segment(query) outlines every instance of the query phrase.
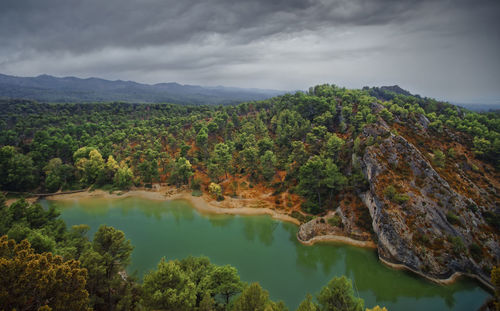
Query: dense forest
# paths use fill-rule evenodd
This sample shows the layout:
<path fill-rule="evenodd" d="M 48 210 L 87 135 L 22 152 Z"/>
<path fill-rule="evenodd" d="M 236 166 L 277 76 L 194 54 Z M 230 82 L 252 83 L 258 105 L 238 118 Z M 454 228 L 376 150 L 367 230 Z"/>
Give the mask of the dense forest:
<path fill-rule="evenodd" d="M 500 226 L 500 211 L 494 208 L 500 194 L 496 192 L 500 166 L 500 116 L 499 112 L 477 113 L 439 101 L 412 95 L 397 88 L 370 88 L 351 90 L 331 85 L 319 85 L 307 91 L 234 106 L 185 106 L 170 104 L 97 103 L 91 104 L 56 104 L 17 100 L 0 102 L 0 189 L 12 195 L 82 189 L 126 190 L 136 186 L 150 188 L 157 183 L 192 189 L 194 196 L 208 191 L 217 200 L 239 196 L 247 189 L 271 191 L 273 206 L 304 222 L 333 210 L 350 206 L 357 227 L 376 239 L 370 213 L 359 197 L 372 187 L 389 206 L 409 211 L 408 202 L 415 200 L 398 181 L 411 175 L 410 169 L 402 164 L 387 164 L 391 178 L 381 179 L 375 187 L 367 177 L 367 155 L 376 154 L 375 147 L 383 148 L 386 137 L 403 137 L 412 143 L 439 174 L 448 181 L 451 187 L 472 199 L 465 209 L 486 222 L 481 231 L 498 234 Z M 7 207 L 3 196 L 0 200 L 0 235 L 8 235 L 0 240 L 2 288 L 26 288 L 13 296 L 10 290 L 0 292 L 0 301 L 6 301 L 2 307 L 32 310 L 65 310 L 70 303 L 74 311 L 91 307 L 97 310 L 163 309 L 168 310 L 285 310 L 284 304 L 270 301 L 268 293 L 257 284 L 243 284 L 234 268 L 214 266 L 207 258 L 188 258 L 178 261 L 162 261 L 141 282 L 123 273 L 128 264 L 133 247 L 121 231 L 103 225 L 90 242 L 87 237 L 88 226 L 82 225 L 67 229 L 56 211 L 20 200 Z M 415 244 L 437 252 L 449 245 L 452 256 L 472 258 L 483 274 L 495 275 L 493 247 L 476 236 L 433 238 L 430 233 L 418 231 L 413 237 Z M 347 278 L 337 278 L 326 285 L 317 296 L 307 296 L 298 310 L 363 310 L 363 301 L 355 296 Z M 446 202 L 436 195 L 436 208 L 444 208 L 445 221 L 458 230 L 470 231 L 451 199 Z M 467 181 L 482 185 L 480 195 L 450 176 L 459 168 L 467 173 Z M 424 178 L 417 175 L 415 188 L 424 188 Z M 331 218 L 327 222 L 335 227 L 342 223 L 343 219 Z M 425 129 L 427 140 L 417 133 Z M 436 268 L 421 266 L 423 272 Z M 21 276 L 7 271 L 22 271 Z"/>
<path fill-rule="evenodd" d="M 321 85 L 310 89 L 307 93 L 289 94 L 263 101 L 246 103 L 235 106 L 183 106 L 168 104 L 99 103 L 95 104 L 48 104 L 25 101 L 8 101 L 0 103 L 3 113 L 0 118 L 0 188 L 11 191 L 55 191 L 93 186 L 122 189 L 159 182 L 164 182 L 179 186 L 187 183 L 196 189 L 208 190 L 209 182 L 217 183 L 226 182 L 223 192 L 236 194 L 236 177 L 250 186 L 259 183 L 271 188 L 277 193 L 287 191 L 303 196 L 302 211 L 319 213 L 331 207 L 337 194 L 344 191 L 358 191 L 367 186 L 359 164 L 355 159 L 366 147 L 378 143 L 377 139 L 361 137 L 363 129 L 379 120 L 394 124 L 393 131 L 397 132 L 398 125 L 412 124 L 423 117 L 427 118 L 429 131 L 437 138 L 446 136 L 451 130 L 464 135 L 464 144 L 480 159 L 492 164 L 497 172 L 500 167 L 500 118 L 498 112 L 475 113 L 449 104 L 415 96 L 399 94 L 384 88 L 351 90 L 330 85 Z M 456 158 L 458 150 L 442 150 L 436 143 L 433 161 L 439 168 Z M 375 114 L 373 105 L 379 106 Z"/>

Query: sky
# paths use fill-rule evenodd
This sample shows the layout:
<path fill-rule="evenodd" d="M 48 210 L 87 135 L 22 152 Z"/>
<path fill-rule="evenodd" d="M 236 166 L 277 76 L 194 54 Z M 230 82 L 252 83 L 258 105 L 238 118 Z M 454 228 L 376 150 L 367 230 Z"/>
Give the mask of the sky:
<path fill-rule="evenodd" d="M 173 82 L 211 86 L 217 85 L 287 90 L 304 90 L 313 85 L 327 83 L 353 88 L 397 84 L 413 93 L 459 103 L 500 103 L 500 1 L 479 0 L 204 0 L 0 0 L 0 73 L 19 76 L 35 76 L 41 74 L 128 80 L 146 83 Z"/>

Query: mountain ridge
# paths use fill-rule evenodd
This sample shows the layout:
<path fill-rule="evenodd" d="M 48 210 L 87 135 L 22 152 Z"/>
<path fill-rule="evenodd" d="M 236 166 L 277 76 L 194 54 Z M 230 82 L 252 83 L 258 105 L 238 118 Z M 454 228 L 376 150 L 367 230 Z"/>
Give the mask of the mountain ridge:
<path fill-rule="evenodd" d="M 0 74 L 0 98 L 9 99 L 23 99 L 47 102 L 75 102 L 79 103 L 90 102 L 134 102 L 157 103 L 166 102 L 178 104 L 192 104 L 196 105 L 211 104 L 235 104 L 247 101 L 263 100 L 278 95 L 284 94 L 286 91 L 267 89 L 226 87 L 222 86 L 209 87 L 171 82 L 151 84 L 146 84 L 128 80 L 108 80 L 94 77 L 80 78 L 72 76 L 58 77 L 44 74 L 33 77 L 22 77 Z"/>

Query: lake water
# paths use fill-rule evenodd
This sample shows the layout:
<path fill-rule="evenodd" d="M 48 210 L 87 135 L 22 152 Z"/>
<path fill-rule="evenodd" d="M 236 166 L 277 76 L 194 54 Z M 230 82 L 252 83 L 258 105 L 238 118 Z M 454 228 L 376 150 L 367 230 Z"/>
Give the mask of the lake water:
<path fill-rule="evenodd" d="M 339 244 L 325 243 L 308 246 L 301 245 L 296 238 L 297 226 L 272 219 L 268 216 L 202 215 L 186 201 L 155 201 L 138 198 L 100 199 L 93 198 L 73 201 L 47 201 L 43 203 L 57 206 L 61 211 L 61 216 L 69 226 L 77 224 L 87 224 L 91 226 L 90 237 L 102 223 L 124 231 L 135 247 L 128 272 L 137 272 L 140 277 L 150 269 L 154 269 L 162 257 L 169 259 L 180 259 L 190 256 L 208 256 L 213 263 L 220 265 L 229 264 L 237 268 L 242 279 L 247 282 L 258 282 L 269 292 L 272 299 L 284 301 L 291 310 L 295 310 L 307 293 L 316 294 L 332 277 L 345 275 L 352 280 L 356 291 L 365 301 L 365 307 L 372 307 L 376 304 L 387 307 L 389 311 L 404 310 L 476 310 L 490 294 L 473 281 L 464 279 L 449 286 L 436 285 L 406 272 L 390 269 L 378 261 L 375 251 Z"/>

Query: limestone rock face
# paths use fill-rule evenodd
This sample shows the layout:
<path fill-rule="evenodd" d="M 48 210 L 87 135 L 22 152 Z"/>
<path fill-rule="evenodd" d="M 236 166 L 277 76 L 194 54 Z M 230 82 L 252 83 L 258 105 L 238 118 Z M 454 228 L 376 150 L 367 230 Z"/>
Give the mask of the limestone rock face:
<path fill-rule="evenodd" d="M 301 225 L 297 234 L 297 237 L 300 241 L 305 242 L 309 241 L 314 238 L 319 236 L 332 235 L 344 235 L 342 228 L 344 226 L 340 225 L 339 227 L 330 225 L 327 220 L 336 213 L 334 212 L 322 217 L 318 217 L 311 220 Z"/>
<path fill-rule="evenodd" d="M 379 256 L 394 263 L 403 264 L 412 269 L 437 278 L 447 278 L 455 272 L 475 274 L 487 281 L 489 278 L 482 268 L 495 265 L 500 257 L 500 244 L 497 235 L 487 230 L 477 230 L 488 226 L 480 213 L 487 208 L 491 210 L 494 206 L 478 206 L 473 200 L 454 191 L 447 181 L 440 176 L 419 149 L 401 136 L 389 133 L 386 124 L 378 124 L 364 129 L 363 135 L 376 137 L 382 135 L 386 137 L 375 144 L 366 148 L 361 161 L 363 172 L 370 185 L 368 191 L 361 193 L 360 197 L 368 208 L 372 217 L 373 229 L 377 237 Z M 395 187 L 400 195 L 407 196 L 405 200 L 391 200 L 385 192 L 388 186 Z M 472 256 L 470 249 L 475 249 L 477 256 Z M 424 128 L 428 121 L 420 120 Z"/>

